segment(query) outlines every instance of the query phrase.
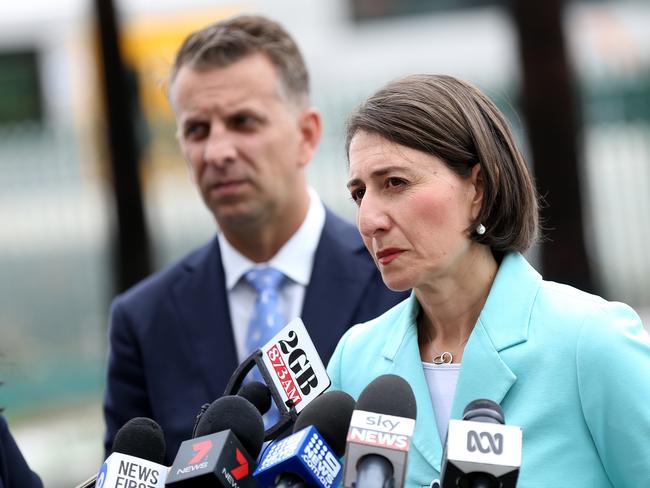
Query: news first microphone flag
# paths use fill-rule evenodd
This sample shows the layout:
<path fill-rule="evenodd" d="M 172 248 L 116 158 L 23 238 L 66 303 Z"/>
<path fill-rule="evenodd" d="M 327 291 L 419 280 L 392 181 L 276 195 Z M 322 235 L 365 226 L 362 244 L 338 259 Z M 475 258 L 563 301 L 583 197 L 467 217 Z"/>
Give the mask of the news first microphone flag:
<path fill-rule="evenodd" d="M 120 487 L 127 488 L 131 487 L 144 488 L 164 488 L 168 469 L 166 466 L 136 457 L 125 454 L 114 452 L 105 461 L 99 471 L 95 485 L 96 488 L 113 488 Z"/>

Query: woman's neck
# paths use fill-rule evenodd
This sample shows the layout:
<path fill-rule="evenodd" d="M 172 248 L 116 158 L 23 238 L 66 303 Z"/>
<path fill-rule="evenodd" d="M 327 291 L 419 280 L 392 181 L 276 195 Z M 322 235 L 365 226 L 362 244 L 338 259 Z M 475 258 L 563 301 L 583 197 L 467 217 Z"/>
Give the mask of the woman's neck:
<path fill-rule="evenodd" d="M 435 356 L 449 351 L 454 357 L 454 362 L 459 362 L 465 345 L 483 308 L 498 268 L 498 265 L 489 248 L 479 245 L 473 256 L 455 273 L 428 287 L 414 290 L 421 308 L 418 318 L 418 334 L 422 359 L 428 362 Z"/>

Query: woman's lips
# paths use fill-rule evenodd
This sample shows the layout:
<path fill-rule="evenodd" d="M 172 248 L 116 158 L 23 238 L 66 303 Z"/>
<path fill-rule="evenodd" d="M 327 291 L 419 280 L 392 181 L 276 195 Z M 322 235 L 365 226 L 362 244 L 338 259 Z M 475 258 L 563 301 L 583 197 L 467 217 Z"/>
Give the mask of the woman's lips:
<path fill-rule="evenodd" d="M 376 257 L 378 262 L 383 265 L 387 265 L 396 259 L 402 254 L 403 250 L 398 249 L 394 249 L 386 249 L 376 253 Z"/>

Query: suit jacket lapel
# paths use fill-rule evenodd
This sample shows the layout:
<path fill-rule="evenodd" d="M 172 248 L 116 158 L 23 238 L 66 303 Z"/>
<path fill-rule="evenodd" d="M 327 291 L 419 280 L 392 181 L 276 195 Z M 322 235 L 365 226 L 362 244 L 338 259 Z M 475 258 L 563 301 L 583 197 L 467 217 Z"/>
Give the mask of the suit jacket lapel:
<path fill-rule="evenodd" d="M 314 343 L 318 345 L 319 353 L 327 357 L 332 353 L 342 334 L 352 323 L 353 317 L 362 295 L 373 275 L 375 268 L 373 263 L 364 256 L 366 250 L 355 228 L 343 223 L 338 217 L 327 211 L 325 223 L 314 259 L 311 279 L 306 291 L 302 313 L 302 318 Z M 324 357 L 323 362 L 327 362 Z"/>
<path fill-rule="evenodd" d="M 225 385 L 238 364 L 225 285 L 224 272 L 217 238 L 186 260 L 186 275 L 173 287 L 173 298 L 178 311 L 180 325 L 185 329 L 192 353 L 192 357 L 184 358 L 189 364 L 196 364 L 201 376 L 208 386 L 210 398 L 215 398 L 223 394 L 221 385 Z"/>

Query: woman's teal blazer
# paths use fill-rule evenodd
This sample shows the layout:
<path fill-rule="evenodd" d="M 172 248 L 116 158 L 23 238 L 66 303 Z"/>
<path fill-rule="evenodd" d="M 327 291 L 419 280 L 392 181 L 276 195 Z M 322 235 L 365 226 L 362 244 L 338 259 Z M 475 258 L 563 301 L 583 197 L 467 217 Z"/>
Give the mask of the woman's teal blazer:
<path fill-rule="evenodd" d="M 486 302 L 465 348 L 451 415 L 453 419 L 461 418 L 464 407 L 473 399 L 486 398 L 499 403 L 504 411 L 507 424 L 521 426 L 523 433 L 523 453 L 518 485 L 523 488 L 561 488 L 650 487 L 650 338 L 637 315 L 630 307 L 579 291 L 571 287 L 543 280 L 522 255 L 515 253 L 504 256 Z M 377 376 L 388 373 L 400 375 L 410 383 L 417 400 L 416 427 L 409 454 L 407 484 L 410 488 L 427 486 L 440 475 L 443 446 L 439 435 L 419 353 L 415 320 L 419 311 L 418 301 L 413 295 L 374 320 L 354 326 L 341 339 L 328 367 L 333 389 L 344 390 L 356 398 L 367 384 Z"/>

